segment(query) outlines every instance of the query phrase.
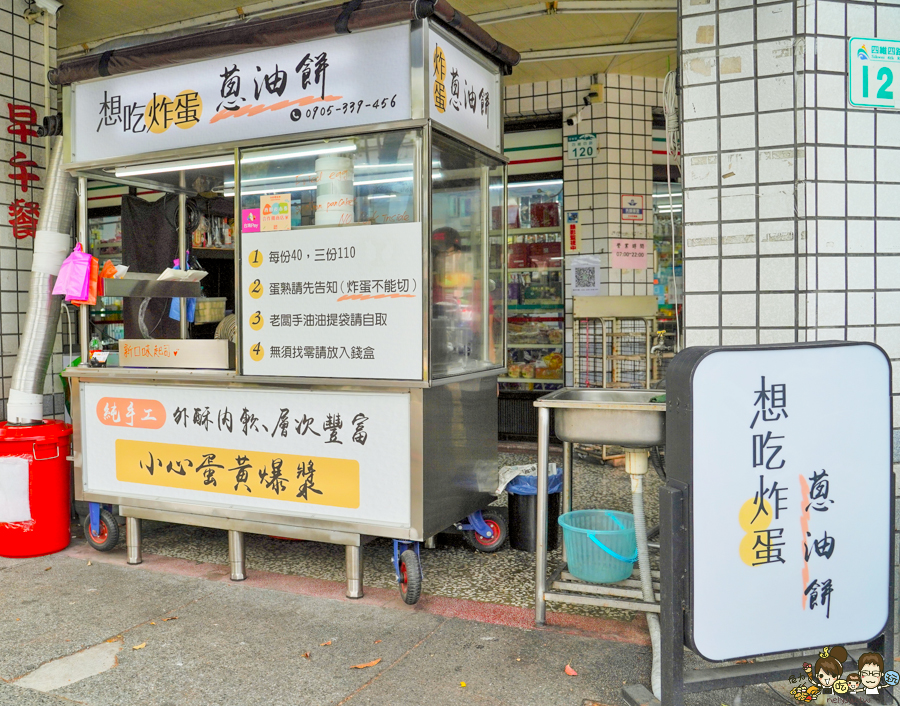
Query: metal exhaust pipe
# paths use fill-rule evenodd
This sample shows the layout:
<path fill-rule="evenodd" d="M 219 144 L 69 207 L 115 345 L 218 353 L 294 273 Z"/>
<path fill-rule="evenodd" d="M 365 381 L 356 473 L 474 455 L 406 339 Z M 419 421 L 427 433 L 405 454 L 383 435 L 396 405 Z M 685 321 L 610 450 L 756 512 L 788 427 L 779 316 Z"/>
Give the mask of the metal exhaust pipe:
<path fill-rule="evenodd" d="M 7 405 L 7 421 L 12 424 L 34 424 L 43 421 L 43 394 L 45 379 L 57 332 L 62 295 L 53 296 L 52 291 L 60 266 L 71 249 L 71 231 L 75 206 L 75 181 L 63 168 L 63 137 L 53 137 L 49 160 L 44 196 L 37 227 L 29 292 L 30 299 L 11 383 L 11 388 Z"/>

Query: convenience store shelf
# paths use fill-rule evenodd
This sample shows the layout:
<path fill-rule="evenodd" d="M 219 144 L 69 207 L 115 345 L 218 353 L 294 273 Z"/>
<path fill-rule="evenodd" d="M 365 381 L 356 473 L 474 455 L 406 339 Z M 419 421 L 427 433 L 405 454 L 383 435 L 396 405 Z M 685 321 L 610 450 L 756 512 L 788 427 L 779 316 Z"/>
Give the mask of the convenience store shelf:
<path fill-rule="evenodd" d="M 564 379 L 544 379 L 532 378 L 512 377 L 502 376 L 498 378 L 498 382 L 533 384 L 564 384 Z"/>
<path fill-rule="evenodd" d="M 515 268 L 510 267 L 506 268 L 508 274 L 523 272 L 562 272 L 564 268 L 561 265 L 556 267 L 537 267 Z M 495 273 L 499 273 L 504 270 L 497 268 L 491 268 L 488 272 Z"/>
<path fill-rule="evenodd" d="M 563 305 L 559 304 L 529 305 L 508 304 L 508 310 L 517 312 L 538 311 L 542 311 L 561 310 Z"/>
<path fill-rule="evenodd" d="M 562 231 L 562 226 L 526 228 L 510 229 L 507 230 L 507 236 L 528 235 L 553 234 L 560 234 Z M 491 230 L 489 234 L 492 235 L 502 235 L 502 230 Z"/>
<path fill-rule="evenodd" d="M 543 349 L 562 350 L 565 346 L 561 344 L 546 344 L 538 343 L 534 344 L 526 343 L 513 343 L 511 344 L 507 344 L 507 349 Z"/>
<path fill-rule="evenodd" d="M 199 248 L 189 248 L 194 255 L 199 258 L 217 258 L 230 259 L 234 258 L 235 248 Z"/>

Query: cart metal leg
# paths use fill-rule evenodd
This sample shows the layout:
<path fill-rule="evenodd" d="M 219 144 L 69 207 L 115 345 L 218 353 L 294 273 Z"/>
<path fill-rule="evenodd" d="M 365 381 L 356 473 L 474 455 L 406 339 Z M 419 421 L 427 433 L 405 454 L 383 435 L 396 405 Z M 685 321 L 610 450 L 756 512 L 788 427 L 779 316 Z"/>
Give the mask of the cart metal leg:
<path fill-rule="evenodd" d="M 362 546 L 348 546 L 346 548 L 346 565 L 347 587 L 346 597 L 350 599 L 357 599 L 362 598 L 364 594 L 363 587 L 363 579 Z"/>
<path fill-rule="evenodd" d="M 142 563 L 141 538 L 141 519 L 133 517 L 126 517 L 126 539 L 127 563 L 131 565 L 137 565 Z"/>
<path fill-rule="evenodd" d="M 547 568 L 547 528 L 548 506 L 548 472 L 549 450 L 549 420 L 550 410 L 546 407 L 538 407 L 538 451 L 537 474 L 536 545 L 535 612 L 535 623 L 544 626 L 546 618 L 546 606 L 544 596 L 546 588 Z"/>
<path fill-rule="evenodd" d="M 572 464 L 573 444 L 569 442 L 563 442 L 563 474 L 562 497 L 562 503 L 561 512 L 564 514 L 572 511 Z M 565 545 L 563 541 L 562 550 L 562 561 L 567 564 L 567 557 Z"/>
<path fill-rule="evenodd" d="M 434 536 L 427 538 L 424 543 L 425 548 L 431 550 L 436 549 L 436 541 Z"/>
<path fill-rule="evenodd" d="M 246 579 L 245 553 L 244 537 L 243 532 L 232 530 L 228 530 L 228 549 L 231 579 L 233 581 L 242 581 Z"/>

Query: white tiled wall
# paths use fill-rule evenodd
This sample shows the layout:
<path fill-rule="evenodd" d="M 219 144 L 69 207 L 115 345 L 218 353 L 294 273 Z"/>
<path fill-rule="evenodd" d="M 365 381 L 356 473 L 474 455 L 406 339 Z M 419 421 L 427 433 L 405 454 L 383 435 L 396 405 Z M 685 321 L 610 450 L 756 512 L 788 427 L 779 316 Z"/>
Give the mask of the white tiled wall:
<path fill-rule="evenodd" d="M 723 345 L 838 340 L 878 342 L 892 359 L 894 371 L 900 370 L 900 112 L 849 108 L 846 101 L 846 57 L 848 36 L 900 38 L 900 6 L 892 2 L 805 0 L 786 4 L 757 2 L 752 8 L 729 9 L 745 2 L 731 0 L 701 5 L 681 0 L 683 115 L 686 341 L 688 345 Z M 746 166 L 739 170 L 724 165 L 735 149 L 758 167 L 755 180 Z M 900 426 L 900 380 L 895 371 L 894 422 Z M 894 462 L 900 461 L 900 429 L 894 429 Z M 746 192 L 731 186 L 737 176 L 747 180 Z M 738 242 L 733 225 L 749 237 Z"/>
<path fill-rule="evenodd" d="M 33 172 L 41 179 L 23 196 L 38 203 L 42 201 L 45 162 L 44 141 L 40 138 L 30 137 L 26 146 L 5 129 L 9 124 L 8 103 L 26 104 L 36 108 L 39 122 L 43 116 L 43 29 L 41 24 L 29 25 L 22 16 L 28 4 L 23 0 L 0 0 L 0 127 L 0 178 L 0 378 L 2 385 L 0 400 L 0 420 L 6 419 L 6 404 L 19 343 L 19 337 L 28 304 L 28 292 L 33 244 L 32 239 L 16 240 L 9 224 L 8 208 L 11 201 L 23 195 L 7 175 L 10 171 L 8 163 L 16 151 L 21 151 L 40 166 Z M 61 416 L 63 407 L 62 390 L 58 375 L 62 367 L 62 346 L 58 336 L 45 384 L 44 412 L 46 417 Z M 51 63 L 56 61 L 56 23 L 54 19 L 51 29 Z"/>
<path fill-rule="evenodd" d="M 601 255 L 601 294 L 613 296 L 652 295 L 652 270 L 620 270 L 611 268 L 608 257 L 610 240 L 616 238 L 652 238 L 652 107 L 661 106 L 662 80 L 620 75 L 606 75 L 605 80 L 605 101 L 583 108 L 583 97 L 590 91 L 591 77 L 509 86 L 505 88 L 505 113 L 508 117 L 560 113 L 565 117 L 581 111 L 582 121 L 574 126 L 563 124 L 563 136 L 588 132 L 597 133 L 599 153 L 595 160 L 569 161 L 564 149 L 564 211 L 578 210 L 582 230 L 582 253 Z M 646 223 L 637 225 L 621 221 L 621 194 L 640 194 L 644 196 Z M 567 283 L 566 294 L 567 385 L 572 385 L 572 286 Z"/>

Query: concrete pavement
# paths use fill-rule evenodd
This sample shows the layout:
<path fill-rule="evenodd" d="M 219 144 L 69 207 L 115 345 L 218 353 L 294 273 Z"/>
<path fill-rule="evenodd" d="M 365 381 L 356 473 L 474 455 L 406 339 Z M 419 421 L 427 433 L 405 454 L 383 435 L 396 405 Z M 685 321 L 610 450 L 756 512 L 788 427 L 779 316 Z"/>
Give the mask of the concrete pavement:
<path fill-rule="evenodd" d="M 529 611 L 520 608 L 425 596 L 415 608 L 403 605 L 390 590 L 370 588 L 362 601 L 346 601 L 341 583 L 253 572 L 245 583 L 230 583 L 226 567 L 147 555 L 141 567 L 126 567 L 122 549 L 102 556 L 77 541 L 67 551 L 49 557 L 21 560 L 0 559 L 0 705 L 55 706 L 78 703 L 94 706 L 266 706 L 329 705 L 454 706 L 458 704 L 576 706 L 586 703 L 623 704 L 619 691 L 624 683 L 649 683 L 650 654 L 643 620 L 628 622 L 554 614 L 551 628 L 534 629 Z M 773 704 L 777 697 L 759 688 L 744 690 L 743 706 Z M 691 699 L 698 706 L 730 704 L 733 695 L 721 692 Z M 578 670 L 576 678 L 563 673 L 566 663 Z M 50 690 L 46 693 L 19 684 Z"/>

